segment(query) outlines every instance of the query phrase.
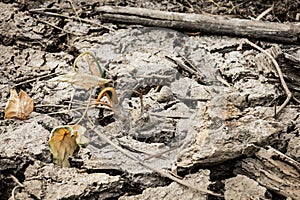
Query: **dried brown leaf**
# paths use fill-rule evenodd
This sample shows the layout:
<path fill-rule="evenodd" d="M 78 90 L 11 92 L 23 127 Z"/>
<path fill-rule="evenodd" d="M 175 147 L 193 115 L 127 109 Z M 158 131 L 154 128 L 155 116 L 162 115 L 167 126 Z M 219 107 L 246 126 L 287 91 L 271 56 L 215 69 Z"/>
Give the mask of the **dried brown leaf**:
<path fill-rule="evenodd" d="M 60 126 L 62 127 L 57 127 L 52 130 L 51 133 L 49 144 L 50 149 L 53 156 L 53 162 L 58 165 L 62 167 L 70 167 L 70 164 L 68 158 L 74 154 L 78 149 L 79 147 L 76 142 L 76 137 L 73 130 L 70 126 Z"/>
<path fill-rule="evenodd" d="M 28 96 L 27 93 L 22 90 L 20 92 L 19 97 L 15 89 L 12 89 L 10 92 L 10 97 L 6 105 L 5 110 L 5 114 L 4 119 L 15 118 L 24 120 L 28 118 L 29 114 L 30 115 L 34 108 L 34 104 L 33 99 Z"/>
<path fill-rule="evenodd" d="M 80 125 L 73 125 L 71 126 L 61 126 L 55 127 L 52 131 L 50 136 L 49 145 L 51 152 L 53 155 L 53 162 L 58 165 L 62 167 L 70 167 L 70 164 L 68 158 L 74 154 L 79 148 L 79 146 L 86 145 L 90 142 L 90 138 L 87 138 L 83 135 L 86 130 L 86 128 Z"/>

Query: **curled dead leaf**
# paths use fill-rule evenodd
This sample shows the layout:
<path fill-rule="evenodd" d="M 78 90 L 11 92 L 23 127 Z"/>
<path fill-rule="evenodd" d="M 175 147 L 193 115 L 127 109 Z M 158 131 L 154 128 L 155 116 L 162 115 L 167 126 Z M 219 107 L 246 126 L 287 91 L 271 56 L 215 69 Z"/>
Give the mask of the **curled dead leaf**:
<path fill-rule="evenodd" d="M 53 156 L 53 162 L 58 165 L 62 167 L 70 167 L 70 164 L 68 158 L 74 154 L 78 149 L 79 147 L 76 142 L 76 138 L 74 137 L 74 133 L 72 128 L 69 126 L 61 126 L 53 129 L 51 132 L 49 144 L 50 149 Z"/>
<path fill-rule="evenodd" d="M 82 126 L 78 125 L 69 126 L 67 125 L 65 126 L 59 126 L 54 128 L 51 132 L 50 138 L 48 143 L 50 148 L 50 150 L 53 156 L 53 162 L 58 165 L 62 167 L 70 167 L 70 164 L 68 158 L 74 154 L 79 148 L 79 146 L 86 144 L 90 142 L 90 140 L 84 136 L 83 135 L 86 129 Z"/>
<path fill-rule="evenodd" d="M 9 98 L 5 108 L 5 114 L 4 119 L 15 118 L 24 120 L 28 118 L 29 114 L 30 115 L 34 108 L 34 104 L 33 99 L 28 96 L 27 93 L 22 90 L 21 90 L 19 96 L 14 88 L 10 92 L 10 98 Z"/>

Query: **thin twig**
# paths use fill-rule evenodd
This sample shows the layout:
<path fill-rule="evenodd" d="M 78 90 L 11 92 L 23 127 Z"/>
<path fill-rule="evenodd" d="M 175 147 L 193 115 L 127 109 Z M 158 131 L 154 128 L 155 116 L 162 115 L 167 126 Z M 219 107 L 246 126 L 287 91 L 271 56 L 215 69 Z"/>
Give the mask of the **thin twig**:
<path fill-rule="evenodd" d="M 12 199 L 16 200 L 14 199 L 16 199 L 15 196 L 15 192 L 17 188 L 24 188 L 24 185 L 20 183 L 18 179 L 14 176 L 10 174 L 10 178 L 12 178 L 14 182 L 18 184 L 18 185 L 13 188 L 12 193 Z"/>
<path fill-rule="evenodd" d="M 261 13 L 255 20 L 258 21 L 261 19 L 267 14 L 271 11 L 272 11 L 274 7 L 274 3 L 272 6 Z"/>
<path fill-rule="evenodd" d="M 179 146 L 171 147 L 171 148 L 155 154 L 153 154 L 149 156 L 142 160 L 144 160 L 145 161 L 150 159 L 159 157 L 166 153 L 170 152 L 180 147 L 182 145 L 177 145 Z"/>
<path fill-rule="evenodd" d="M 287 97 L 283 104 L 277 109 L 277 113 L 274 114 L 274 117 L 276 117 L 283 109 L 288 103 L 292 97 L 293 96 L 288 87 L 283 77 L 283 73 L 282 73 L 281 69 L 278 64 L 274 57 L 268 52 L 262 48 L 251 42 L 247 39 L 244 39 L 245 42 L 251 46 L 255 48 L 263 53 L 268 57 L 270 58 L 274 65 L 279 77 L 280 81 L 285 92 L 287 96 Z"/>
<path fill-rule="evenodd" d="M 85 107 L 81 107 L 77 108 L 69 110 L 68 109 L 66 110 L 59 111 L 55 112 L 47 113 L 48 115 L 61 114 L 66 114 L 70 112 L 81 110 L 85 110 L 87 108 Z M 93 108 L 97 106 L 92 105 L 91 104 L 89 108 Z"/>
<path fill-rule="evenodd" d="M 126 149 L 132 152 L 136 153 L 140 153 L 150 156 L 148 157 L 153 156 L 152 154 L 146 151 L 133 147 L 130 146 L 122 143 L 120 141 L 119 144 L 123 149 Z"/>
<path fill-rule="evenodd" d="M 16 189 L 20 188 L 24 188 L 20 186 L 15 186 L 12 191 L 12 199 L 15 200 L 16 200 L 15 195 L 15 193 Z"/>
<path fill-rule="evenodd" d="M 149 114 L 155 116 L 168 118 L 183 119 L 188 119 L 191 117 L 187 115 L 180 115 L 172 114 L 174 115 L 170 114 L 162 114 L 151 112 L 149 112 Z"/>
<path fill-rule="evenodd" d="M 73 104 L 73 101 L 75 92 L 73 91 L 71 95 L 70 101 L 68 106 L 68 110 L 70 110 Z"/>
<path fill-rule="evenodd" d="M 73 10 L 74 10 L 75 14 L 78 19 L 80 23 L 80 26 L 82 24 L 81 19 L 78 14 L 78 12 L 77 12 L 75 7 L 72 1 L 70 0 L 69 1 L 70 3 Z"/>
<path fill-rule="evenodd" d="M 21 183 L 19 181 L 14 175 L 10 174 L 10 178 L 12 178 L 14 182 L 18 184 L 20 187 L 24 187 L 25 186 Z"/>
<path fill-rule="evenodd" d="M 36 108 L 51 107 L 57 107 L 64 108 L 68 106 L 66 105 L 62 105 L 48 104 L 39 104 L 41 105 L 37 105 L 33 106 Z"/>
<path fill-rule="evenodd" d="M 161 175 L 162 176 L 166 177 L 182 185 L 200 192 L 203 193 L 209 194 L 214 196 L 223 197 L 221 194 L 218 194 L 213 192 L 206 189 L 195 187 L 197 186 L 192 185 L 187 182 L 183 180 L 181 180 L 162 170 L 155 168 L 152 166 L 148 164 L 143 162 L 134 156 L 129 152 L 125 150 L 119 146 L 112 142 L 112 141 L 99 131 L 90 125 L 89 125 L 91 129 L 95 131 L 101 139 L 109 144 L 131 159 L 136 161 L 141 165 Z"/>
<path fill-rule="evenodd" d="M 230 88 L 234 88 L 227 82 L 229 81 L 227 81 L 223 78 L 220 76 L 216 76 L 217 80 L 224 84 L 225 85 Z"/>
<path fill-rule="evenodd" d="M 219 8 L 220 7 L 219 4 L 212 0 L 207 0 L 209 1 L 213 3 L 213 4 Z"/>
<path fill-rule="evenodd" d="M 53 27 L 66 33 L 71 34 L 77 36 L 84 36 L 81 34 L 74 33 L 59 27 L 55 25 L 45 21 L 41 20 L 37 20 L 37 21 L 48 25 Z"/>
<path fill-rule="evenodd" d="M 75 20 L 78 21 L 78 18 L 77 17 L 69 16 L 64 15 L 51 12 L 45 12 L 40 10 L 42 9 L 36 10 L 37 9 L 33 9 L 29 10 L 29 12 L 39 14 L 47 15 L 51 16 L 64 18 L 69 19 Z M 94 25 L 96 25 L 100 27 L 105 28 L 111 31 L 114 31 L 114 29 L 108 27 L 104 27 L 104 26 L 96 22 L 89 20 L 85 19 L 81 19 L 81 21 Z"/>
<path fill-rule="evenodd" d="M 25 81 L 20 82 L 14 85 L 15 87 L 21 85 L 31 82 L 36 81 L 39 79 L 44 78 L 55 75 L 59 74 L 61 73 L 56 72 L 54 73 L 52 73 L 36 77 L 36 78 L 29 79 Z"/>
<path fill-rule="evenodd" d="M 89 96 L 87 105 L 85 110 L 81 117 L 75 124 L 79 124 L 85 116 L 86 115 L 88 110 L 90 106 L 90 104 L 92 93 L 92 89 L 90 89 L 90 95 Z"/>
<path fill-rule="evenodd" d="M 298 99 L 294 96 L 293 95 L 293 100 L 297 102 L 299 104 L 300 104 L 300 100 Z"/>

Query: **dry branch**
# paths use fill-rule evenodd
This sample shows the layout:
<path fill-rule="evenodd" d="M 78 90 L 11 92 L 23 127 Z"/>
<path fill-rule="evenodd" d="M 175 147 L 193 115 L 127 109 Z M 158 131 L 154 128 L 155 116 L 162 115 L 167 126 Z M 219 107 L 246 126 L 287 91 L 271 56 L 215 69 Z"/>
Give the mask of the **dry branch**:
<path fill-rule="evenodd" d="M 128 7 L 116 7 L 104 6 L 96 8 L 96 9 L 100 14 L 102 21 L 107 21 L 130 24 L 138 24 L 148 26 L 153 26 L 193 31 L 225 35 L 232 35 L 236 36 L 269 40 L 290 43 L 299 43 L 300 37 L 300 25 L 289 23 L 291 24 L 276 23 L 242 19 L 234 18 L 229 18 L 224 16 L 220 16 L 203 14 L 193 14 L 169 12 L 140 8 Z"/>

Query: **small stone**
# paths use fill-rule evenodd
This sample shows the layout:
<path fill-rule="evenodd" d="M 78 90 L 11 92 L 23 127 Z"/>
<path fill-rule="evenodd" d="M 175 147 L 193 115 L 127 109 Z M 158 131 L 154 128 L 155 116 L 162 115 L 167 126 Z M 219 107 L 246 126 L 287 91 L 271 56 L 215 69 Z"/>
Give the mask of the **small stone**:
<path fill-rule="evenodd" d="M 157 100 L 159 103 L 163 103 L 173 100 L 174 98 L 173 94 L 171 90 L 168 86 L 163 86 L 161 89 L 157 98 Z"/>
<path fill-rule="evenodd" d="M 226 180 L 225 183 L 225 188 L 226 190 L 224 195 L 225 199 L 225 200 L 244 199 L 244 200 L 249 199 L 271 199 L 265 195 L 268 193 L 266 188 L 261 186 L 255 181 L 243 175 L 237 175 L 237 176 Z"/>

